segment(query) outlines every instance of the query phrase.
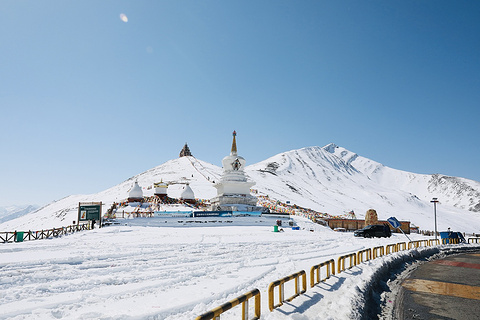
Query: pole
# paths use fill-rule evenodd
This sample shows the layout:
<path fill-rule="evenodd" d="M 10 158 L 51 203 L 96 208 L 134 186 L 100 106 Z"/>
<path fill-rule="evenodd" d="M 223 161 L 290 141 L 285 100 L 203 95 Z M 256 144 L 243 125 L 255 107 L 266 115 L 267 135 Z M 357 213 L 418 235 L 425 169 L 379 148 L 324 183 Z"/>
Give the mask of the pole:
<path fill-rule="evenodd" d="M 437 199 L 439 198 L 433 198 L 431 202 L 434 204 L 434 214 L 435 230 L 435 240 L 437 240 L 437 226 L 436 209 L 436 203 L 440 202 Z"/>

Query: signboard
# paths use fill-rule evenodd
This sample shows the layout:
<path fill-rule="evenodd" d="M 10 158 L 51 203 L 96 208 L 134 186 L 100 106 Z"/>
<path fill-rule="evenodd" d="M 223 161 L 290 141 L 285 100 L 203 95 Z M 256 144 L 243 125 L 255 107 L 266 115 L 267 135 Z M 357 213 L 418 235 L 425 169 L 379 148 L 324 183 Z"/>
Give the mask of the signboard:
<path fill-rule="evenodd" d="M 403 230 L 400 228 L 401 224 L 395 217 L 391 217 L 387 219 L 388 223 L 395 229 L 399 228 L 400 231 L 406 236 L 409 241 L 411 241 L 409 237 L 405 234 Z"/>
<path fill-rule="evenodd" d="M 80 221 L 95 220 L 100 221 L 101 218 L 101 214 L 102 202 L 92 202 L 88 203 L 79 203 L 78 216 L 78 221 Z"/>
<path fill-rule="evenodd" d="M 398 228 L 402 225 L 401 224 L 395 217 L 391 217 L 387 219 L 387 220 L 394 229 Z"/>

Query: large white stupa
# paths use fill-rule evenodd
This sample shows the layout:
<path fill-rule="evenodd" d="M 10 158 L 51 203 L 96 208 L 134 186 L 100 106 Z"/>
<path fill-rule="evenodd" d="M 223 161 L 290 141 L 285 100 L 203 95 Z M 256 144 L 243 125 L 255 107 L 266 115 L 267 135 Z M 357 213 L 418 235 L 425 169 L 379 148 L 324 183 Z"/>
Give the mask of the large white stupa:
<path fill-rule="evenodd" d="M 237 154 L 236 137 L 236 133 L 234 130 L 233 135 L 233 141 L 230 155 L 222 159 L 223 171 L 221 179 L 214 186 L 217 190 L 217 196 L 211 200 L 211 206 L 212 210 L 243 211 L 251 211 L 256 210 L 257 197 L 250 195 L 250 188 L 256 183 L 247 177 L 244 171 L 246 160 Z"/>

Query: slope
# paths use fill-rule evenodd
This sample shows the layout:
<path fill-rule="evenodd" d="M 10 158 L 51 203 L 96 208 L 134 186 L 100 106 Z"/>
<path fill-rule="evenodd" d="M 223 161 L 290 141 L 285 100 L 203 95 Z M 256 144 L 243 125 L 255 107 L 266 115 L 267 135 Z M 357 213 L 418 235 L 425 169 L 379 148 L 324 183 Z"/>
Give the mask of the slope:
<path fill-rule="evenodd" d="M 441 202 L 437 211 L 439 229 L 453 228 L 467 232 L 480 232 L 480 213 L 474 212 L 480 205 L 480 183 L 466 179 L 446 176 L 417 174 L 389 168 L 379 163 L 360 156 L 334 144 L 330 144 L 324 147 L 309 147 L 282 153 L 247 167 L 246 172 L 257 183 L 253 188 L 257 190 L 259 195 L 267 195 L 272 199 L 295 204 L 321 212 L 337 215 L 354 210 L 360 219 L 368 209 L 375 208 L 382 220 L 394 215 L 400 220 L 408 220 L 423 229 L 434 230 L 433 210 L 430 200 L 437 196 Z M 99 193 L 90 195 L 73 195 L 48 205 L 36 212 L 0 225 L 1 230 L 48 228 L 66 225 L 77 219 L 78 202 L 103 201 L 105 211 L 114 203 L 127 199 L 129 190 L 136 180 L 143 187 L 145 196 L 153 195 L 152 184 L 162 180 L 169 183 L 169 196 L 178 198 L 185 183 L 189 183 L 197 198 L 209 199 L 215 196 L 216 191 L 212 184 L 219 179 L 222 171 L 220 167 L 204 162 L 193 157 L 182 157 L 170 161 L 130 178 L 115 186 Z"/>

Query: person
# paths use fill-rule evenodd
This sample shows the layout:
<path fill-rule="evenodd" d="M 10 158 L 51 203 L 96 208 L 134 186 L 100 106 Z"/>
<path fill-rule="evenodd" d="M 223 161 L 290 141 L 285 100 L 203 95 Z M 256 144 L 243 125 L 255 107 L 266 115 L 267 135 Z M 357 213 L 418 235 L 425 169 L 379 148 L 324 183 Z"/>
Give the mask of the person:
<path fill-rule="evenodd" d="M 94 218 L 92 221 L 92 228 L 93 230 L 96 222 Z"/>

